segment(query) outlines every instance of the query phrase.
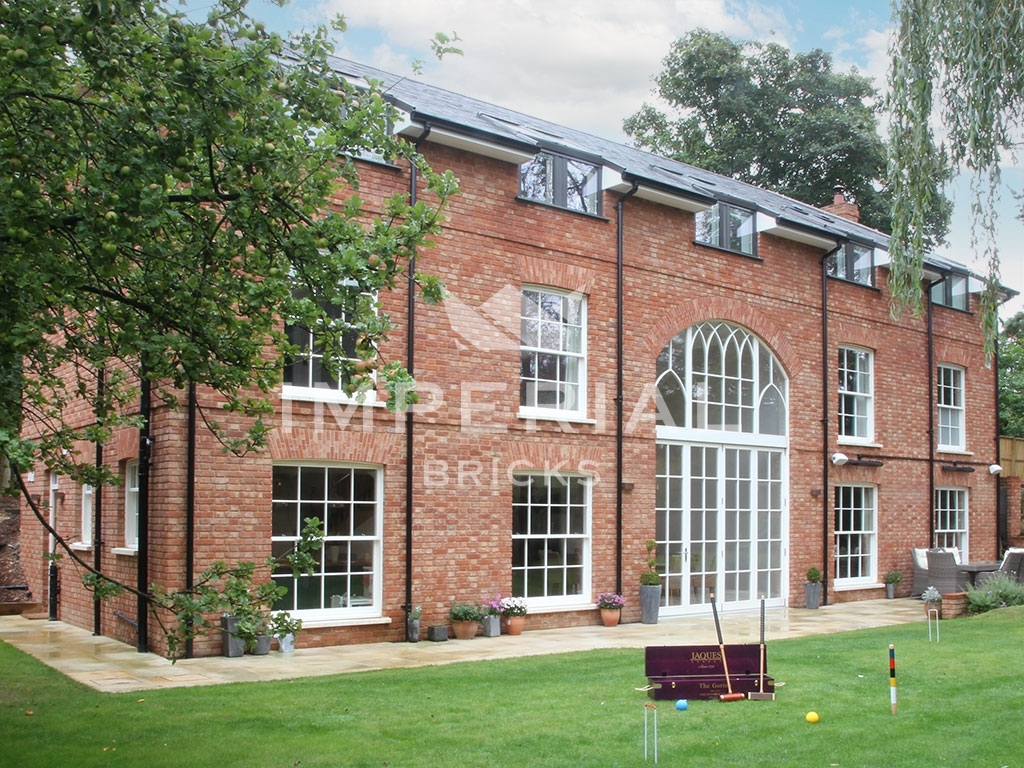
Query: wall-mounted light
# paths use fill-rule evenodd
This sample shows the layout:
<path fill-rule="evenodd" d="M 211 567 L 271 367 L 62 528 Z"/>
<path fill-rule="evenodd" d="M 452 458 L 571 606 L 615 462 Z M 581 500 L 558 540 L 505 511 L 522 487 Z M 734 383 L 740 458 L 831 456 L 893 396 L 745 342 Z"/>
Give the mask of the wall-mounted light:
<path fill-rule="evenodd" d="M 849 457 L 841 452 L 836 452 L 831 455 L 831 461 L 833 465 L 838 466 L 843 466 L 849 462 Z"/>
<path fill-rule="evenodd" d="M 1001 474 L 1003 470 L 1002 466 L 998 464 L 990 464 L 988 470 L 990 475 L 996 476 Z"/>

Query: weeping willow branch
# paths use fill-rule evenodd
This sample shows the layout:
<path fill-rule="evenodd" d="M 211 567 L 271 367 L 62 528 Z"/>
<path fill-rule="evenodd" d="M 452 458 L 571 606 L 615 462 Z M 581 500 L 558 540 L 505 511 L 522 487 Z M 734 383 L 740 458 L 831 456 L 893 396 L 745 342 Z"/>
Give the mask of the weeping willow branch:
<path fill-rule="evenodd" d="M 889 172 L 894 194 L 890 281 L 893 313 L 920 310 L 922 296 L 921 277 L 925 250 L 922 226 L 930 201 L 930 185 L 942 153 L 937 149 L 931 125 L 936 119 L 943 129 L 953 164 L 973 173 L 971 188 L 971 244 L 976 258 L 987 265 L 986 287 L 981 298 L 980 319 L 989 358 L 994 352 L 998 328 L 997 312 L 1001 296 L 999 255 L 995 237 L 1000 180 L 999 167 L 1003 154 L 1013 150 L 1013 136 L 1024 101 L 1024 4 L 1017 2 L 962 0 L 897 0 L 893 11 L 898 30 L 891 48 L 890 91 L 891 135 L 894 147 Z"/>

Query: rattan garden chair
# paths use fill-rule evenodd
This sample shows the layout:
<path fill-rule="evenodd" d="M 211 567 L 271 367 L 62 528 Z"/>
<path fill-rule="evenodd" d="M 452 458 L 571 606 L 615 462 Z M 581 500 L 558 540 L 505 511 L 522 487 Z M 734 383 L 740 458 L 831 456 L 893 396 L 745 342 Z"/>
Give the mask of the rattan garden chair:
<path fill-rule="evenodd" d="M 975 578 L 975 586 L 982 587 L 985 583 L 998 574 L 1004 575 L 1016 581 L 1020 582 L 1022 577 L 1022 569 L 1024 569 L 1024 550 L 1015 550 L 1011 549 L 1006 552 L 997 570 L 978 573 Z"/>
<path fill-rule="evenodd" d="M 913 582 L 911 596 L 920 596 L 929 585 L 928 578 L 927 548 L 911 548 L 912 561 L 913 567 Z"/>
<path fill-rule="evenodd" d="M 927 554 L 928 562 L 928 575 L 929 585 L 934 587 L 942 594 L 946 594 L 964 591 L 969 580 L 966 572 L 961 570 L 956 562 L 954 555 L 950 552 L 934 550 L 929 550 Z"/>

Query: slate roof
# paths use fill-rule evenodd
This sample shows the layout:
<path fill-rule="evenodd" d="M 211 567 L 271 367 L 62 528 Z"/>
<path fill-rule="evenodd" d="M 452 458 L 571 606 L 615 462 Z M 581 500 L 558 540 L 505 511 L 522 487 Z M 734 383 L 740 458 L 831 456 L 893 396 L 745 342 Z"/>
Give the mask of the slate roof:
<path fill-rule="evenodd" d="M 331 61 L 334 70 L 349 80 L 381 81 L 386 96 L 415 122 L 425 121 L 471 137 L 532 153 L 545 149 L 556 150 L 615 169 L 627 180 L 649 185 L 671 194 L 736 203 L 772 216 L 782 225 L 813 233 L 829 239 L 847 240 L 888 251 L 889 239 L 884 233 L 800 201 L 727 177 L 625 145 L 427 84 L 414 77 L 398 76 L 354 61 L 333 57 Z M 929 255 L 925 263 L 940 273 L 956 273 L 979 278 L 964 266 L 944 257 Z"/>

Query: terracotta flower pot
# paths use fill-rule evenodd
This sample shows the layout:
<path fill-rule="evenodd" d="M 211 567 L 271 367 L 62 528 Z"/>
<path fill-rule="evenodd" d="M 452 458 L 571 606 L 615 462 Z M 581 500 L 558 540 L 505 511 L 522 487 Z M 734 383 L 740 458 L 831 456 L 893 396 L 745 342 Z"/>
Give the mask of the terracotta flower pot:
<path fill-rule="evenodd" d="M 478 628 L 478 622 L 474 621 L 456 621 L 452 620 L 453 633 L 457 639 L 472 639 L 476 636 Z"/>
<path fill-rule="evenodd" d="M 525 624 L 525 616 L 509 616 L 505 618 L 505 626 L 508 635 L 520 635 L 523 631 Z"/>
<path fill-rule="evenodd" d="M 621 615 L 621 609 L 615 608 L 601 608 L 600 612 L 603 625 L 607 627 L 611 627 L 615 626 L 619 623 Z"/>

